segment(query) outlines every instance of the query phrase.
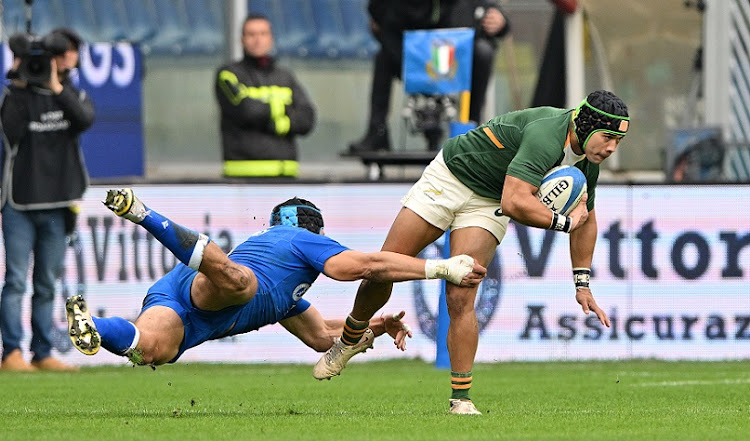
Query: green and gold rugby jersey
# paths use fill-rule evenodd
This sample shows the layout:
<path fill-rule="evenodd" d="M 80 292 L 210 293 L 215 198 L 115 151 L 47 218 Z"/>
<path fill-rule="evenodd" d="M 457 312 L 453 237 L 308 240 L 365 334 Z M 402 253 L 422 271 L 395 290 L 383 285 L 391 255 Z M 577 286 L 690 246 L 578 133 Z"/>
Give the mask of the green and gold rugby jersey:
<path fill-rule="evenodd" d="M 599 166 L 586 160 L 584 155 L 575 155 L 570 147 L 568 132 L 573 110 L 548 107 L 538 107 L 500 115 L 467 133 L 450 139 L 443 146 L 443 155 L 447 166 L 457 179 L 477 194 L 484 197 L 500 200 L 506 174 L 515 177 L 539 188 L 543 177 L 549 170 L 559 165 L 573 165 L 582 170 L 587 179 L 588 193 L 587 208 L 591 211 L 594 207 L 595 188 L 599 173 Z"/>

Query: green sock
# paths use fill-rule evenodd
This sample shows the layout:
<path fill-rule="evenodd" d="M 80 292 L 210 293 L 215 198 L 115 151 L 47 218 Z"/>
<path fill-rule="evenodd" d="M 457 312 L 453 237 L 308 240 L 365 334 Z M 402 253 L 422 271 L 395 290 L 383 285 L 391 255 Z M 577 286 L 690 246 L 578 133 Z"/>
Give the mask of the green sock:
<path fill-rule="evenodd" d="M 469 395 L 469 391 L 471 387 L 472 383 L 472 372 L 459 372 L 451 371 L 452 394 L 451 397 L 453 399 L 470 400 Z"/>

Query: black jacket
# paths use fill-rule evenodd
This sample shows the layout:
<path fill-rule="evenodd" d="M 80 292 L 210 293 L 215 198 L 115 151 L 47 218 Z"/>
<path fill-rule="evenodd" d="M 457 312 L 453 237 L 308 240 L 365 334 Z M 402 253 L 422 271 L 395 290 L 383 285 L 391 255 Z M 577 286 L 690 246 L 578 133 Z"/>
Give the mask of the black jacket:
<path fill-rule="evenodd" d="M 243 60 L 221 67 L 217 72 L 215 86 L 215 94 L 221 110 L 221 131 L 224 160 L 297 160 L 296 136 L 309 133 L 315 124 L 315 110 L 307 95 L 291 72 L 276 65 L 274 60 L 269 57 L 258 59 L 246 55 Z"/>
<path fill-rule="evenodd" d="M 47 89 L 31 86 L 21 88 L 11 85 L 5 88 L 0 109 L 3 137 L 3 163 L 2 192 L 0 196 L 0 206 L 9 201 L 17 210 L 35 210 L 67 207 L 73 202 L 81 198 L 88 185 L 88 177 L 79 143 L 80 134 L 94 123 L 94 110 L 92 101 L 84 91 L 78 91 L 67 78 L 63 83 L 63 91 L 58 95 Z"/>

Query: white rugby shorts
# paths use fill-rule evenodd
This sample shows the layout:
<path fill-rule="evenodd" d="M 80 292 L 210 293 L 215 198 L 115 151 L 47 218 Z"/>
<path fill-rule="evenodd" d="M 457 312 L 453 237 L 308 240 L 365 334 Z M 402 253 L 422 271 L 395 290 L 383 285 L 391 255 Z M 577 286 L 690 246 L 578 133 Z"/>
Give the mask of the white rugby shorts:
<path fill-rule="evenodd" d="M 436 157 L 425 169 L 421 177 L 401 200 L 403 206 L 413 211 L 429 223 L 443 230 L 450 228 L 454 230 L 469 227 L 480 227 L 490 232 L 500 243 L 506 234 L 509 217 L 501 214 L 500 200 L 486 198 L 478 195 L 458 180 L 446 166 L 441 149 Z"/>

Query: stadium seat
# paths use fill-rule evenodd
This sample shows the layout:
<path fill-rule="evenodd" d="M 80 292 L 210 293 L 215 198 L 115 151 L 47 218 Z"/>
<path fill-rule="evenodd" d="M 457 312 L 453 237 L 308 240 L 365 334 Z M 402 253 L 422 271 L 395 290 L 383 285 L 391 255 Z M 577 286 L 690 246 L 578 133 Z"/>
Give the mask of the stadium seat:
<path fill-rule="evenodd" d="M 189 25 L 189 36 L 186 42 L 184 49 L 186 53 L 207 55 L 214 54 L 221 50 L 224 44 L 224 36 L 223 32 L 225 21 L 222 6 L 222 2 L 218 2 L 213 0 L 185 0 L 185 7 Z"/>
<path fill-rule="evenodd" d="M 99 27 L 95 19 L 91 5 L 91 0 L 61 0 L 62 8 L 65 19 L 65 25 L 73 29 L 82 37 L 84 41 L 89 42 L 101 41 Z"/>
<path fill-rule="evenodd" d="M 140 42 L 144 53 L 150 52 L 150 45 L 143 43 L 154 38 L 157 32 L 157 28 L 156 13 L 151 0 L 124 0 L 123 4 L 126 21 L 126 31 L 128 36 L 128 40 L 135 42 Z"/>
<path fill-rule="evenodd" d="M 129 40 L 130 38 L 127 27 L 127 16 L 126 18 L 123 2 L 127 3 L 130 0 L 112 0 L 108 1 L 102 0 L 82 0 L 82 3 L 89 5 L 99 30 L 99 41 L 116 41 Z M 70 0 L 74 2 L 77 0 Z"/>
<path fill-rule="evenodd" d="M 5 0 L 3 3 L 2 17 L 4 30 L 7 35 L 12 35 L 19 32 L 24 32 L 26 27 L 25 20 L 25 8 L 23 0 Z"/>
<path fill-rule="evenodd" d="M 312 15 L 315 23 L 316 33 L 315 45 L 310 48 L 310 55 L 316 57 L 323 57 L 336 58 L 343 55 L 342 50 L 346 45 L 346 40 L 340 12 L 338 0 L 310 0 L 311 4 Z"/>
<path fill-rule="evenodd" d="M 290 57 L 369 58 L 377 51 L 378 46 L 370 32 L 368 14 L 366 8 L 367 0 L 248 0 L 248 11 L 262 14 L 268 17 L 272 24 L 274 31 L 277 55 Z"/>
<path fill-rule="evenodd" d="M 352 56 L 359 58 L 370 58 L 376 53 L 379 47 L 378 43 L 372 35 L 370 30 L 369 15 L 367 11 L 367 0 L 339 0 L 340 8 L 342 15 L 342 21 L 345 31 L 347 43 L 352 49 Z"/>
<path fill-rule="evenodd" d="M 33 33 L 41 35 L 45 34 L 58 27 L 66 26 L 63 10 L 63 6 L 60 0 L 50 0 L 43 2 L 34 2 L 32 5 L 32 29 Z M 25 29 L 25 17 L 23 21 Z M 26 10 L 22 8 L 22 13 Z"/>
<path fill-rule="evenodd" d="M 286 0 L 281 8 L 282 24 L 281 31 L 276 39 L 276 46 L 281 55 L 285 55 L 301 57 L 308 57 L 310 50 L 316 43 L 316 30 L 311 7 L 310 0 Z"/>
<path fill-rule="evenodd" d="M 158 0 L 153 2 L 156 14 L 157 33 L 145 42 L 151 49 L 155 53 L 166 55 L 178 55 L 182 53 L 188 36 L 189 26 L 183 3 L 178 0 Z"/>
<path fill-rule="evenodd" d="M 225 27 L 224 2 L 213 0 L 36 0 L 33 4 L 33 17 L 32 30 L 38 34 L 44 34 L 57 27 L 66 26 L 73 28 L 88 42 L 125 40 L 140 43 L 144 53 L 208 55 L 215 54 L 225 46 L 224 31 Z M 266 15 L 273 25 L 277 56 L 336 58 L 369 58 L 379 47 L 370 33 L 365 0 L 247 0 L 248 11 Z M 3 23 L 8 35 L 25 30 L 25 0 L 4 0 L 3 5 Z"/>
<path fill-rule="evenodd" d="M 248 8 L 248 13 L 254 13 L 261 14 L 268 17 L 274 27 L 281 24 L 280 18 L 280 14 L 277 8 L 275 7 L 278 3 L 273 0 L 249 0 L 247 8 Z"/>

